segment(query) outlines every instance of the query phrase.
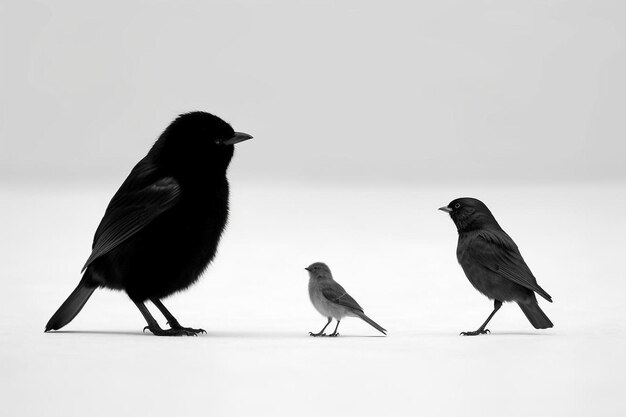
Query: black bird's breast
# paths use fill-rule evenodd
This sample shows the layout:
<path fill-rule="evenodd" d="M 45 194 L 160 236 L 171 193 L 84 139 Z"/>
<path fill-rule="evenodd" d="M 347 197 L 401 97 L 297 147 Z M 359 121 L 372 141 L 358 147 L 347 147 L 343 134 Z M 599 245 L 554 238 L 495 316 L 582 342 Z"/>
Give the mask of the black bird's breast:
<path fill-rule="evenodd" d="M 227 223 L 229 191 L 227 179 L 225 178 L 205 184 L 182 185 L 181 199 L 176 205 L 162 214 L 126 242 L 93 263 L 97 279 L 102 286 L 125 290 L 133 300 L 140 301 L 150 298 L 162 298 L 187 288 L 195 282 L 215 256 L 220 238 Z"/>
<path fill-rule="evenodd" d="M 495 299 L 501 301 L 518 301 L 526 299 L 532 295 L 532 291 L 505 278 L 493 270 L 487 267 L 475 258 L 472 254 L 481 249 L 478 239 L 478 233 L 473 232 L 459 234 L 459 239 L 457 249 L 457 258 L 466 276 L 474 288 L 484 295 L 491 299 Z"/>

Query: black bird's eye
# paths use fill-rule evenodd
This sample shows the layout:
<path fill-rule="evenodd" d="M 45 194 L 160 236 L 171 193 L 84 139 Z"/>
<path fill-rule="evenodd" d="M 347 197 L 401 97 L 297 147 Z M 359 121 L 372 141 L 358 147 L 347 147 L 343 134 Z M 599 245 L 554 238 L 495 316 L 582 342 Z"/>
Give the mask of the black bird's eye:
<path fill-rule="evenodd" d="M 456 209 L 460 208 L 460 203 L 456 203 L 454 207 Z"/>

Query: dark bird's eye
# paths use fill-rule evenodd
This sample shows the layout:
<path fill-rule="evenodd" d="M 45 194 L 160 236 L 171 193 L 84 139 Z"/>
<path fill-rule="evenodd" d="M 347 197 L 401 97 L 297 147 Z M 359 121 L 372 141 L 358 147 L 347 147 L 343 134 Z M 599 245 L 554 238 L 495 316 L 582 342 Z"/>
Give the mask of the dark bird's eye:
<path fill-rule="evenodd" d="M 456 209 L 460 208 L 460 203 L 456 203 L 454 207 Z"/>

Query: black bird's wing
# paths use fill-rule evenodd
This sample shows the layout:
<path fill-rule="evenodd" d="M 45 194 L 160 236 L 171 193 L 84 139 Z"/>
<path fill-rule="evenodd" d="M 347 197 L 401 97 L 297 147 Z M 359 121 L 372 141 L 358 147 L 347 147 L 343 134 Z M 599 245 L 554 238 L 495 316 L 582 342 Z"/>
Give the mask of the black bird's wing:
<path fill-rule="evenodd" d="M 363 312 L 363 308 L 347 293 L 343 287 L 335 282 L 331 285 L 327 286 L 322 289 L 322 295 L 328 300 L 333 303 L 341 305 L 348 308 Z"/>
<path fill-rule="evenodd" d="M 552 302 L 551 296 L 537 284 L 536 279 L 525 262 L 513 240 L 503 231 L 481 230 L 469 243 L 467 251 L 471 257 L 486 268 L 499 275 L 533 291 L 540 295 L 548 301 Z"/>
<path fill-rule="evenodd" d="M 92 251 L 82 270 L 83 271 L 97 258 L 109 252 L 139 231 L 160 215 L 175 205 L 180 198 L 181 191 L 180 186 L 174 178 L 166 176 L 159 177 L 156 167 L 146 157 L 138 163 L 112 199 L 95 234 Z"/>

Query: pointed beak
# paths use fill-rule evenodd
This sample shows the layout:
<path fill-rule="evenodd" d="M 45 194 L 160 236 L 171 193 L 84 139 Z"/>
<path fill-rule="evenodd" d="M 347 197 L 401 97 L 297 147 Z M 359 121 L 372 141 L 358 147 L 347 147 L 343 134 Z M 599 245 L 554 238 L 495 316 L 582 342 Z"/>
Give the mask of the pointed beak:
<path fill-rule="evenodd" d="M 438 208 L 440 209 L 437 209 L 443 211 L 447 213 L 451 213 L 452 211 L 453 210 L 446 206 L 442 207 Z"/>
<path fill-rule="evenodd" d="M 245 133 L 239 132 L 235 132 L 234 136 L 221 142 L 221 144 L 229 145 L 233 145 L 253 138 L 254 137 L 250 135 Z"/>
<path fill-rule="evenodd" d="M 310 272 L 311 271 L 309 267 L 305 267 L 304 269 Z"/>

